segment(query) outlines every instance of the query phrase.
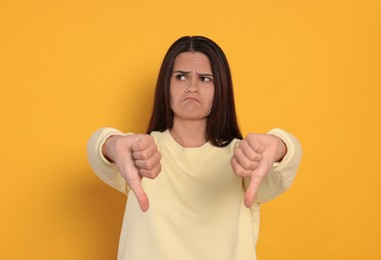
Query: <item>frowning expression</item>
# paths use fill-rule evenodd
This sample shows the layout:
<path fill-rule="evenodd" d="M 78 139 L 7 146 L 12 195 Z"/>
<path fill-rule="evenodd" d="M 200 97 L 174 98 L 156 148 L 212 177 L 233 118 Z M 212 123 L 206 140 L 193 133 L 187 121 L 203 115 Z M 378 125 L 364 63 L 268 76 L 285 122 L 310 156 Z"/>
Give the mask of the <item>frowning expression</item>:
<path fill-rule="evenodd" d="M 170 83 L 170 105 L 174 115 L 174 119 L 205 120 L 209 114 L 212 107 L 214 92 L 214 80 L 209 60 L 207 56 L 200 52 L 185 52 L 180 54 L 176 57 Z"/>

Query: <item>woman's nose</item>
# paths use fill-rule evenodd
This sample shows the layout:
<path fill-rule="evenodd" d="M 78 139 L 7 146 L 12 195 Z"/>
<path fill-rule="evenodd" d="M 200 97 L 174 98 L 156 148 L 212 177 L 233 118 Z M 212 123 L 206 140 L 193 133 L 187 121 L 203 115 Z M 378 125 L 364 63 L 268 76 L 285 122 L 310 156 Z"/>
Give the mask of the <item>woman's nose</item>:
<path fill-rule="evenodd" d="M 197 80 L 193 79 L 192 79 L 189 84 L 188 88 L 186 90 L 187 93 L 199 93 L 198 83 Z"/>

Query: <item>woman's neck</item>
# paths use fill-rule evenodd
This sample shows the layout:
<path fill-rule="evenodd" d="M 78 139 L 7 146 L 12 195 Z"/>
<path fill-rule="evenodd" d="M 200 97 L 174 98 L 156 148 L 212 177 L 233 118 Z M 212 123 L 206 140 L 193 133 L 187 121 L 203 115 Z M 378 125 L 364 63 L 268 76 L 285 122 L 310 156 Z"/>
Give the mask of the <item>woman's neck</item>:
<path fill-rule="evenodd" d="M 172 136 L 177 143 L 182 146 L 187 148 L 198 147 L 202 146 L 207 142 L 206 127 L 206 120 L 185 120 L 177 119 L 179 120 L 174 120 L 173 127 L 169 130 Z"/>

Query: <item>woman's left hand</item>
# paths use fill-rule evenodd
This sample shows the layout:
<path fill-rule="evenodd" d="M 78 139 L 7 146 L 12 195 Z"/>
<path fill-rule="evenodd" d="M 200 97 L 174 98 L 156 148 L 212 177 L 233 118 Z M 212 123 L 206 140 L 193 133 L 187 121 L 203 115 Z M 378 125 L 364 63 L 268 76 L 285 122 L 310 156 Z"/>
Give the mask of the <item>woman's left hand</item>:
<path fill-rule="evenodd" d="M 231 160 L 231 164 L 234 172 L 237 176 L 244 177 L 250 177 L 250 183 L 245 192 L 244 203 L 246 207 L 251 207 L 252 205 L 259 186 L 264 178 L 271 169 L 274 163 L 282 160 L 287 151 L 286 146 L 280 138 L 274 135 L 268 134 L 256 134 L 250 133 L 240 142 L 239 146 L 235 149 L 234 154 Z"/>

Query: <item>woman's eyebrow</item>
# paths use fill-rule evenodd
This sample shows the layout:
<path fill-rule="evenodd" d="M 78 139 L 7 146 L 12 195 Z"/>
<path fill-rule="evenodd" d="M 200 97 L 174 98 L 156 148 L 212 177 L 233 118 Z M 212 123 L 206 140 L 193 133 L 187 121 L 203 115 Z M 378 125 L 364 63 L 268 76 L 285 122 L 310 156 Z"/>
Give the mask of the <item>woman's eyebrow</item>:
<path fill-rule="evenodd" d="M 175 70 L 177 71 L 173 71 L 173 73 L 178 73 L 187 75 L 191 73 L 189 71 Z M 213 77 L 213 74 L 209 73 L 197 73 L 198 76 L 206 76 Z"/>
<path fill-rule="evenodd" d="M 198 73 L 199 76 L 204 76 L 202 77 L 208 76 L 209 77 L 213 77 L 213 74 L 207 73 Z"/>
<path fill-rule="evenodd" d="M 175 70 L 177 71 L 173 71 L 173 73 L 177 73 L 186 74 L 190 74 L 190 72 L 189 71 Z"/>

